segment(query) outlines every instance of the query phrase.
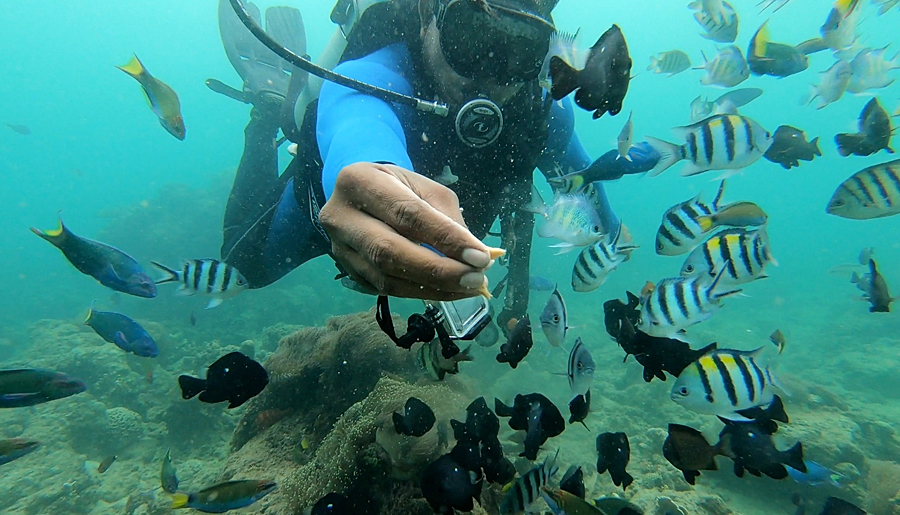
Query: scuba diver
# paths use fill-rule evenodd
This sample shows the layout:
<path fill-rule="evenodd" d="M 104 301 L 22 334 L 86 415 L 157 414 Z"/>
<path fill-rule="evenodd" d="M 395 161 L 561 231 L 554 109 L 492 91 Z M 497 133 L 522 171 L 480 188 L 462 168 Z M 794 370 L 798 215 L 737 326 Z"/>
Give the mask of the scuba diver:
<path fill-rule="evenodd" d="M 253 288 L 266 286 L 312 258 L 329 253 L 341 270 L 364 289 L 386 295 L 435 300 L 454 300 L 477 295 L 488 286 L 484 272 L 493 262 L 483 241 L 499 216 L 501 247 L 507 250 L 506 303 L 496 322 L 505 331 L 509 320 L 527 311 L 530 253 L 535 215 L 522 208 L 530 202 L 535 168 L 550 177 L 587 168 L 592 162 L 574 131 L 572 100 L 554 101 L 539 84 L 538 77 L 555 28 L 551 13 L 558 0 L 339 0 L 331 16 L 340 26 L 341 45 L 318 61 L 336 73 L 362 83 L 369 89 L 318 81 L 274 54 L 253 36 L 232 7 L 236 0 L 220 0 L 219 25 L 227 56 L 245 83 L 241 92 L 212 79 L 207 84 L 216 91 L 253 105 L 245 136 L 245 148 L 225 212 L 222 259 L 240 270 Z M 305 54 L 305 37 L 299 11 L 275 6 L 266 12 L 266 33 L 298 56 Z M 598 181 L 591 196 L 604 227 L 616 234 L 621 226 Z M 279 177 L 277 155 L 279 126 L 287 139 L 296 143 L 296 156 Z M 620 161 L 634 173 L 646 171 L 656 162 Z M 258 24 L 261 14 L 249 3 L 247 10 Z"/>

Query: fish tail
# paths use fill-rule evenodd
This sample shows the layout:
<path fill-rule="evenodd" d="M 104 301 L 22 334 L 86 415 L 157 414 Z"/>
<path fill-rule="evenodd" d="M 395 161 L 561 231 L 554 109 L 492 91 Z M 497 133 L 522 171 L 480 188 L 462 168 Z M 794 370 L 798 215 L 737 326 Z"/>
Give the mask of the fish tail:
<path fill-rule="evenodd" d="M 790 467 L 801 472 L 806 473 L 807 471 L 807 467 L 803 459 L 803 451 L 801 442 L 797 442 L 797 444 L 785 452 L 785 458 L 784 463 Z"/>
<path fill-rule="evenodd" d="M 495 408 L 494 410 L 498 417 L 511 417 L 513 414 L 513 408 L 504 404 L 503 402 L 496 398 L 495 399 Z"/>
<path fill-rule="evenodd" d="M 658 139 L 650 137 L 645 137 L 650 146 L 659 153 L 661 157 L 654 168 L 647 173 L 651 177 L 658 175 L 676 163 L 684 158 L 683 153 L 683 149 L 681 146 Z"/>
<path fill-rule="evenodd" d="M 115 66 L 119 69 L 140 82 L 147 73 L 146 70 L 136 55 L 133 55 L 129 62 L 122 66 Z"/>
<path fill-rule="evenodd" d="M 840 133 L 835 136 L 835 141 L 841 156 L 846 157 L 853 153 L 856 147 L 864 141 L 865 136 L 858 134 Z"/>
<path fill-rule="evenodd" d="M 32 227 L 30 229 L 33 233 L 41 237 L 55 246 L 59 247 L 62 244 L 68 232 L 60 216 L 58 219 L 58 227 L 59 228 L 45 231 Z"/>
<path fill-rule="evenodd" d="M 550 77 L 552 82 L 551 95 L 555 100 L 559 100 L 567 96 L 578 87 L 578 72 L 563 59 L 557 56 L 553 56 L 550 60 Z"/>
<path fill-rule="evenodd" d="M 821 157 L 822 155 L 821 151 L 818 144 L 819 140 L 819 137 L 816 137 L 810 142 L 813 147 L 813 151 L 814 155 Z"/>
<path fill-rule="evenodd" d="M 155 284 L 162 284 L 170 282 L 179 282 L 181 279 L 181 274 L 177 271 L 159 263 L 155 261 L 151 261 L 152 264 L 166 274 L 164 277 L 155 281 Z"/>
<path fill-rule="evenodd" d="M 716 197 L 713 199 L 712 204 L 714 210 L 718 210 L 724 194 L 726 184 L 726 180 L 722 180 L 717 191 Z"/>
<path fill-rule="evenodd" d="M 206 386 L 206 380 L 201 379 L 186 375 L 182 375 L 177 379 L 182 392 L 183 399 L 190 399 L 202 392 Z"/>
<path fill-rule="evenodd" d="M 833 7 L 838 10 L 843 18 L 846 18 L 855 9 L 859 2 L 859 0 L 838 0 L 834 3 Z"/>
<path fill-rule="evenodd" d="M 177 493 L 172 494 L 172 502 L 171 509 L 186 508 L 189 501 L 189 496 L 188 494 L 176 492 Z"/>
<path fill-rule="evenodd" d="M 769 33 L 766 20 L 759 28 L 751 40 L 750 49 L 751 56 L 752 55 L 760 58 L 765 57 L 770 36 Z"/>

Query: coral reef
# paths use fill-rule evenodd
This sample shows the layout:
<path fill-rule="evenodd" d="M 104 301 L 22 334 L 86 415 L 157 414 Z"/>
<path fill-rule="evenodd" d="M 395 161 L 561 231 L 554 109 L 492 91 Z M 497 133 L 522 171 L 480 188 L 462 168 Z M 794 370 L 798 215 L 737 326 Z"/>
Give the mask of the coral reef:
<path fill-rule="evenodd" d="M 900 515 L 900 464 L 890 461 L 870 460 L 868 473 L 866 479 L 866 509 L 871 513 L 882 515 Z"/>

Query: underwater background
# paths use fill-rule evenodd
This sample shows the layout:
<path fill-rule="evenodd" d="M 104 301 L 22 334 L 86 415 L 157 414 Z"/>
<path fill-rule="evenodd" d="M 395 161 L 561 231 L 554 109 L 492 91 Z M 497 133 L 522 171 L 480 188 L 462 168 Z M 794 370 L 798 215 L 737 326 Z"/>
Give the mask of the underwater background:
<path fill-rule="evenodd" d="M 0 17 L 0 178 L 0 246 L 1 250 L 0 359 L 3 368 L 46 368 L 72 374 L 88 383 L 87 393 L 36 407 L 0 410 L 0 437 L 40 439 L 38 451 L 0 467 L 0 514 L 168 513 L 168 499 L 157 489 L 160 459 L 170 447 L 185 488 L 194 489 L 230 478 L 278 478 L 280 489 L 240 513 L 300 513 L 328 491 L 350 492 L 364 477 L 354 453 L 377 444 L 347 425 L 380 428 L 377 413 L 397 410 L 410 394 L 446 403 L 435 411 L 455 417 L 476 396 L 509 400 L 517 393 L 542 392 L 561 407 L 568 402 L 565 349 L 552 348 L 537 330 L 533 350 L 516 371 L 493 360 L 497 349 L 474 347 L 475 362 L 462 364 L 460 374 L 436 384 L 415 367 L 412 354 L 394 348 L 379 332 L 370 311 L 375 299 L 342 288 L 327 257 L 308 263 L 268 288 L 245 292 L 212 311 L 197 297 L 178 297 L 163 284 L 155 300 L 115 294 L 79 272 L 27 228 L 54 228 L 58 211 L 73 232 L 122 248 L 148 268 L 150 259 L 171 264 L 185 257 L 218 257 L 224 206 L 241 152 L 249 107 L 208 91 L 206 78 L 240 84 L 220 45 L 215 1 L 98 2 L 47 0 L 40 2 L 5 2 Z M 900 217 L 853 221 L 828 215 L 824 209 L 835 188 L 857 170 L 891 159 L 883 152 L 867 157 L 839 157 L 833 134 L 854 131 L 860 111 L 871 96 L 847 95 L 822 110 L 804 104 L 811 85 L 835 61 L 830 51 L 811 55 L 809 70 L 783 79 L 752 76 L 740 86 L 763 88 L 764 95 L 740 110 L 769 130 L 788 123 L 819 139 L 823 156 L 790 171 L 762 159 L 726 183 L 726 201 L 751 200 L 767 211 L 771 249 L 780 266 L 767 268 L 769 278 L 750 284 L 710 320 L 691 329 L 692 342 L 749 350 L 768 344 L 768 334 L 780 328 L 789 344 L 777 363 L 792 421 L 776 438 L 782 449 L 801 439 L 806 456 L 849 477 L 843 488 L 734 476 L 722 459 L 719 472 L 705 472 L 692 488 L 660 453 L 668 422 L 692 425 L 712 436 L 719 423 L 676 406 L 668 397 L 672 381 L 645 383 L 633 358 L 623 365 L 623 352 L 603 331 L 603 302 L 680 272 L 681 259 L 654 253 L 655 233 L 664 210 L 701 192 L 710 201 L 718 185 L 709 173 L 685 179 L 674 170 L 656 177 L 630 176 L 605 184 L 611 203 L 640 247 L 597 291 L 576 294 L 569 285 L 575 253 L 555 256 L 549 240 L 534 239 L 532 273 L 557 282 L 567 301 L 571 342 L 580 335 L 597 362 L 589 430 L 576 424 L 544 446 L 542 455 L 559 448 L 562 470 L 572 463 L 584 466 L 589 498 L 621 494 L 650 513 L 767 514 L 795 513 L 794 493 L 821 503 L 829 495 L 840 496 L 876 514 L 900 514 L 900 320 L 895 313 L 870 313 L 845 271 L 864 247 L 872 247 L 888 284 L 900 285 Z M 585 46 L 616 22 L 623 30 L 635 65 L 623 112 L 633 111 L 636 142 L 647 136 L 673 140 L 670 128 L 690 123 L 690 102 L 698 95 L 714 98 L 725 90 L 700 85 L 701 71 L 689 70 L 670 78 L 645 71 L 649 56 L 672 49 L 685 50 L 696 67 L 717 45 L 701 37 L 685 1 L 562 0 L 553 14 L 559 30 L 580 31 Z M 272 389 L 238 410 L 181 400 L 175 377 L 182 373 L 198 375 L 219 356 L 237 349 L 267 366 L 271 375 L 297 378 L 290 388 Z M 826 0 L 793 0 L 776 13 L 760 12 L 754 0 L 733 0 L 742 26 L 736 45 L 745 50 L 751 34 L 767 19 L 774 40 L 795 44 L 816 36 L 830 5 Z M 98 309 L 123 312 L 141 322 L 161 346 L 150 380 L 140 358 L 125 355 L 81 324 L 92 301 Z M 159 128 L 134 81 L 115 69 L 133 55 L 179 93 L 188 136 L 180 142 Z M 606 431 L 624 431 L 631 437 L 633 486 L 624 493 L 594 469 L 596 435 Z M 882 14 L 866 0 L 858 31 L 865 46 L 900 51 L 900 8 Z M 576 129 L 592 158 L 613 149 L 626 115 L 592 120 L 588 112 L 576 110 Z M 336 27 L 330 21 L 331 1 L 293 2 L 305 18 L 309 55 L 317 56 Z M 900 83 L 875 92 L 891 114 L 900 103 Z M 381 510 L 385 513 L 431 513 L 420 499 Z M 533 291 L 529 311 L 535 321 L 549 293 Z M 422 304 L 396 300 L 391 307 L 404 318 Z M 413 498 L 399 478 L 389 484 L 398 499 Z M 98 474 L 96 464 L 111 454 L 119 458 L 107 473 Z M 5 129 L 7 124 L 28 126 L 30 134 Z M 550 189 L 537 172 L 536 182 L 544 193 Z M 493 285 L 505 271 L 488 272 Z M 338 418 L 352 406 L 358 416 Z"/>

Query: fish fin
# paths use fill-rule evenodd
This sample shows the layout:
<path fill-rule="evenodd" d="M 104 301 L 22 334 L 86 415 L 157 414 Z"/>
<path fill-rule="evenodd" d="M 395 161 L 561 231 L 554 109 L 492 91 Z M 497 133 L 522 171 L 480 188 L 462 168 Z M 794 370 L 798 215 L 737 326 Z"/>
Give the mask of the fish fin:
<path fill-rule="evenodd" d="M 186 375 L 182 375 L 177 379 L 182 392 L 182 399 L 190 399 L 202 392 L 206 387 L 207 381 L 205 380 Z"/>
<path fill-rule="evenodd" d="M 494 410 L 498 417 L 509 417 L 513 416 L 514 412 L 513 407 L 507 406 L 501 401 L 497 398 L 495 398 L 495 408 Z"/>
<path fill-rule="evenodd" d="M 136 55 L 133 55 L 129 62 L 122 66 L 115 66 L 119 69 L 140 82 L 143 76 L 147 73 L 146 70 Z"/>
<path fill-rule="evenodd" d="M 458 353 L 454 358 L 457 362 L 468 361 L 474 361 L 474 358 L 471 353 L 472 345 L 470 345 Z"/>
<path fill-rule="evenodd" d="M 155 261 L 151 261 L 151 264 L 161 270 L 165 275 L 165 276 L 155 281 L 155 284 L 162 284 L 170 282 L 180 282 L 180 272 L 170 268 Z"/>
<path fill-rule="evenodd" d="M 551 96 L 556 100 L 560 100 L 574 91 L 578 86 L 578 72 L 563 59 L 557 56 L 550 57 L 550 78 L 552 82 L 551 91 Z"/>
<path fill-rule="evenodd" d="M 718 415 L 719 418 L 729 421 L 738 422 L 753 422 L 754 420 L 743 415 L 737 412 L 732 412 L 734 413 L 722 414 Z"/>
<path fill-rule="evenodd" d="M 730 169 L 722 170 L 720 174 L 715 178 L 711 180 L 724 180 L 739 174 L 743 172 L 744 168 L 737 168 L 735 169 Z"/>
<path fill-rule="evenodd" d="M 129 343 L 126 337 L 122 331 L 117 331 L 114 336 L 115 343 L 121 347 L 128 347 Z"/>
<path fill-rule="evenodd" d="M 736 289 L 720 292 L 715 291 L 720 281 L 727 271 L 723 268 L 717 275 L 713 281 L 707 289 L 710 298 L 717 301 L 726 297 L 742 293 L 742 289 Z"/>
<path fill-rule="evenodd" d="M 527 204 L 523 205 L 521 209 L 532 213 L 546 215 L 546 205 L 539 191 L 536 186 L 532 183 L 531 194 L 531 198 Z"/>
<path fill-rule="evenodd" d="M 578 421 L 590 432 L 591 431 L 588 426 L 587 426 L 583 420 L 582 421 Z"/>
<path fill-rule="evenodd" d="M 223 300 L 222 298 L 218 297 L 213 297 L 208 303 L 205 309 L 212 309 L 217 307 L 222 304 Z"/>
<path fill-rule="evenodd" d="M 666 141 L 651 137 L 645 137 L 647 143 L 660 154 L 660 158 L 656 165 L 648 172 L 648 176 L 652 177 L 657 176 L 676 163 L 683 159 L 683 147 Z"/>
<path fill-rule="evenodd" d="M 796 442 L 798 443 L 784 453 L 785 459 L 784 464 L 803 473 L 807 473 L 807 466 L 803 459 L 803 451 L 801 442 Z"/>
<path fill-rule="evenodd" d="M 92 303 L 90 307 L 86 317 L 83 323 L 83 325 L 89 325 L 89 323 L 93 315 L 94 311 L 93 306 L 96 301 L 92 301 Z"/>
<path fill-rule="evenodd" d="M 767 25 L 768 21 L 767 19 L 759 28 L 752 38 L 750 45 L 750 52 L 754 57 L 761 58 L 765 58 L 768 44 L 770 37 Z"/>
<path fill-rule="evenodd" d="M 46 231 L 42 231 L 34 227 L 29 228 L 32 232 L 54 245 L 58 247 L 61 245 L 67 234 L 70 234 L 68 230 L 65 226 L 60 216 L 58 216 L 58 228 Z"/>
<path fill-rule="evenodd" d="M 560 255 L 565 254 L 571 251 L 576 248 L 573 244 L 566 242 L 561 242 L 550 246 L 551 248 L 555 248 L 560 249 L 553 255 Z"/>
<path fill-rule="evenodd" d="M 716 195 L 711 203 L 714 210 L 718 210 L 723 197 L 725 191 L 726 181 L 722 180 L 717 191 Z"/>
<path fill-rule="evenodd" d="M 189 495 L 184 493 L 177 492 L 172 495 L 172 502 L 171 509 L 186 508 L 189 501 Z"/>
<path fill-rule="evenodd" d="M 819 138 L 820 137 L 815 137 L 814 139 L 810 141 L 810 142 L 813 147 L 813 154 L 820 157 L 823 155 L 822 154 L 818 144 Z"/>
<path fill-rule="evenodd" d="M 842 157 L 846 157 L 852 154 L 857 148 L 861 144 L 865 141 L 865 136 L 861 134 L 840 133 L 835 136 L 835 142 Z"/>

